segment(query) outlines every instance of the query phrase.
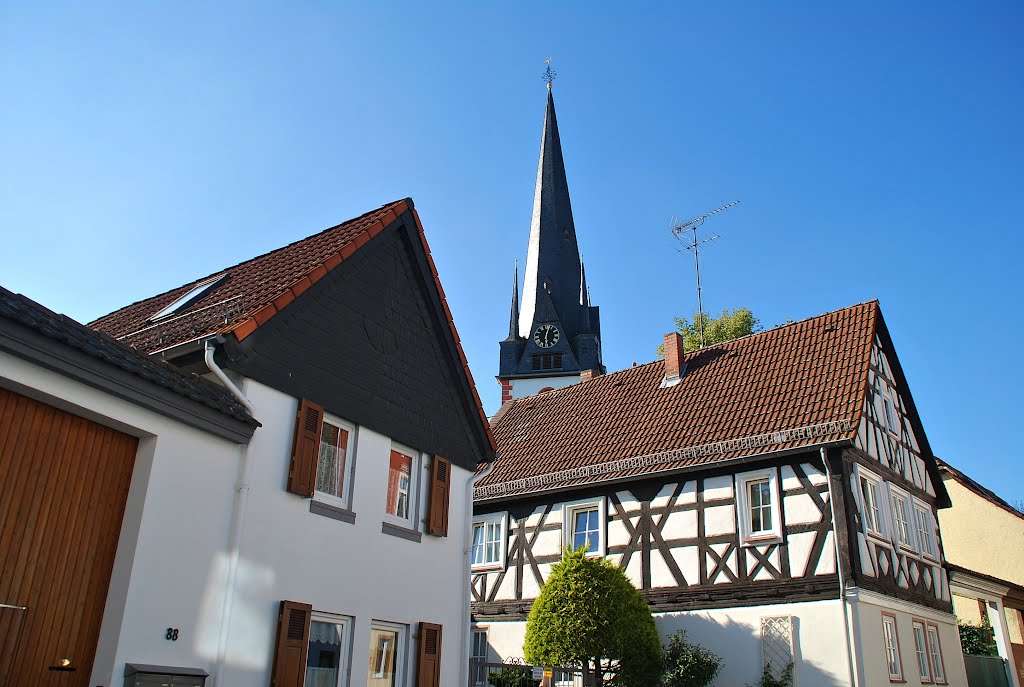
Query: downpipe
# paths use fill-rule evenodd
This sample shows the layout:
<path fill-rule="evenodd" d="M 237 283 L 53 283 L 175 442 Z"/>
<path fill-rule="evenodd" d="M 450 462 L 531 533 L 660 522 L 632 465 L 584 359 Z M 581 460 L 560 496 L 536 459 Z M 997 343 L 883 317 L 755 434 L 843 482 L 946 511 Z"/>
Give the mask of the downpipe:
<path fill-rule="evenodd" d="M 250 452 L 251 440 L 240 446 L 240 456 L 239 477 L 231 516 L 228 545 L 228 567 L 225 585 L 219 636 L 212 683 L 213 687 L 222 687 L 221 679 L 225 665 L 240 554 L 240 545 L 243 533 L 248 499 L 250 488 L 249 484 L 251 468 Z M 252 417 L 256 416 L 255 408 L 243 393 L 217 364 L 214 359 L 216 345 L 214 339 L 208 339 L 205 343 L 204 361 L 210 370 L 247 410 Z"/>
<path fill-rule="evenodd" d="M 466 492 L 466 508 L 467 512 L 466 525 L 466 536 L 463 557 L 463 597 L 464 595 L 462 634 L 462 670 L 459 674 L 463 677 L 461 685 L 469 685 L 470 636 L 471 620 L 471 554 L 473 546 L 473 494 L 476 484 L 481 480 L 490 475 L 493 470 L 494 462 L 487 465 L 483 471 L 468 480 Z M 495 455 L 495 461 L 499 458 Z"/>
<path fill-rule="evenodd" d="M 846 593 L 846 581 L 842 566 L 841 551 L 836 526 L 837 522 L 833 489 L 832 475 L 825 448 L 821 447 L 819 451 L 826 473 L 832 522 L 834 550 L 836 561 L 836 569 L 838 574 L 840 598 L 844 621 L 844 628 L 847 646 L 847 663 L 852 687 L 860 687 L 858 673 L 855 666 L 856 656 L 856 644 L 854 635 L 850 628 L 850 618 Z"/>

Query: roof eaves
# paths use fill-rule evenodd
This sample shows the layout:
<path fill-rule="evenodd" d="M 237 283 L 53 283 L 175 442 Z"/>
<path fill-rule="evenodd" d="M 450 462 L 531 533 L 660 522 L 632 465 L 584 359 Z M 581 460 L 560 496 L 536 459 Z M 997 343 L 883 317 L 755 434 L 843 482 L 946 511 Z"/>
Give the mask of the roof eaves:
<path fill-rule="evenodd" d="M 496 452 L 497 447 L 490 423 L 485 412 L 459 336 L 432 256 L 418 212 L 412 207 L 412 214 L 431 274 L 440 299 L 446 321 L 453 339 L 459 358 L 465 378 L 468 383 L 481 424 L 485 431 L 487 441 L 492 453 Z"/>

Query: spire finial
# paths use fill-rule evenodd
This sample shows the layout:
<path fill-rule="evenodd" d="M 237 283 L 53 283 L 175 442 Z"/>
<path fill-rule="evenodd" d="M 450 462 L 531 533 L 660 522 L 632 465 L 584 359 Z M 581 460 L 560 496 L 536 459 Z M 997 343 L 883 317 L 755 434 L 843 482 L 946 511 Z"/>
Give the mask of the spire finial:
<path fill-rule="evenodd" d="M 518 329 L 519 321 L 519 305 L 518 282 L 518 258 L 515 261 L 515 267 L 513 289 L 510 317 L 509 335 L 508 340 L 515 340 L 519 335 Z"/>
<path fill-rule="evenodd" d="M 553 61 L 553 56 L 551 56 L 544 61 L 546 66 L 545 71 L 543 77 L 547 83 L 547 87 L 549 91 L 551 90 L 553 81 L 557 76 L 556 72 L 552 70 L 551 65 L 552 59 Z"/>

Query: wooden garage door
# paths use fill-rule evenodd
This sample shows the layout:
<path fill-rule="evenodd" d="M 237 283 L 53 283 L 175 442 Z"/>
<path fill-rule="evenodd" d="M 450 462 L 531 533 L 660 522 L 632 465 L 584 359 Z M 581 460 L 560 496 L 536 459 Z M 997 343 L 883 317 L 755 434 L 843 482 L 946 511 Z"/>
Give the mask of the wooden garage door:
<path fill-rule="evenodd" d="M 138 440 L 127 435 L 0 388 L 0 604 L 27 609 L 0 607 L 0 687 L 39 685 L 88 685 Z M 74 671 L 50 670 L 68 658 Z"/>

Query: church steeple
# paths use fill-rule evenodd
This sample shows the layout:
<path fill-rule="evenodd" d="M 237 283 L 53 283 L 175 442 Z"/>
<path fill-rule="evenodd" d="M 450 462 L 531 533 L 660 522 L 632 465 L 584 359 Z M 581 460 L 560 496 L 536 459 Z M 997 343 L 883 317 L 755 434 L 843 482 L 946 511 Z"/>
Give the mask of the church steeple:
<path fill-rule="evenodd" d="M 518 280 L 514 285 L 509 336 L 501 344 L 498 378 L 503 387 L 503 400 L 531 394 L 549 388 L 557 388 L 580 381 L 582 371 L 604 372 L 601 357 L 599 309 L 591 304 L 574 224 L 550 80 L 554 76 L 549 68 L 547 76 L 549 82 L 535 191 L 521 306 L 518 300 Z"/>
<path fill-rule="evenodd" d="M 577 326 L 576 309 L 579 290 L 580 266 L 579 254 L 552 92 L 549 88 L 548 93 L 535 191 L 528 253 L 523 291 L 523 303 L 519 320 L 519 334 L 529 338 L 535 320 L 537 300 L 543 290 L 547 290 L 556 311 L 571 335 L 575 335 Z"/>

